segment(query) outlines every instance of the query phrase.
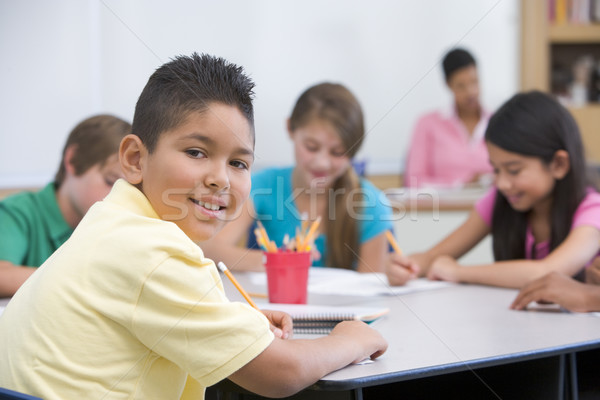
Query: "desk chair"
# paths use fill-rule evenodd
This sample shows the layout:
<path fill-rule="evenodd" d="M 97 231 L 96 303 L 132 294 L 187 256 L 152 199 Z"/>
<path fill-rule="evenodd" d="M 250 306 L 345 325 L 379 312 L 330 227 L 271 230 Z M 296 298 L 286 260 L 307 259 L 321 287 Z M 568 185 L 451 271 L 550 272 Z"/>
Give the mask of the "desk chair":
<path fill-rule="evenodd" d="M 3 388 L 0 388 L 0 400 L 10 399 L 31 400 L 41 400 L 41 398 L 33 396 L 7 389 Z"/>

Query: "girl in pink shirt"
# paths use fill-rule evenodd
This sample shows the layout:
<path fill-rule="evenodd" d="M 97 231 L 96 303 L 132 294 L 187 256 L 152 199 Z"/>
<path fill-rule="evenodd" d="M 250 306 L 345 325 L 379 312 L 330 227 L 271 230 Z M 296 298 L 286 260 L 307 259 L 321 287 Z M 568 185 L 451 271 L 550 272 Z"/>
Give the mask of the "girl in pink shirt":
<path fill-rule="evenodd" d="M 492 116 L 485 134 L 486 145 L 494 171 L 495 187 L 479 201 L 464 224 L 428 251 L 406 257 L 392 255 L 387 270 L 390 284 L 402 284 L 407 277 L 421 274 L 433 279 L 517 288 L 552 271 L 572 276 L 576 275 L 597 255 L 600 245 L 600 196 L 590 185 L 586 177 L 586 164 L 579 129 L 569 112 L 550 96 L 536 91 L 516 95 L 507 102 Z M 455 261 L 490 233 L 492 233 L 495 264 L 462 267 Z"/>

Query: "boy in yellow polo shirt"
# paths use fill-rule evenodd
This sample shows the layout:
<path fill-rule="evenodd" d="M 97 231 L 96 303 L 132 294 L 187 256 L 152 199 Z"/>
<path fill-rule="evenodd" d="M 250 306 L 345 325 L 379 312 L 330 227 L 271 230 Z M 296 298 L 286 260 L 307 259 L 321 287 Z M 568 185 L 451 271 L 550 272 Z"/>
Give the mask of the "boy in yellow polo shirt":
<path fill-rule="evenodd" d="M 312 340 L 284 340 L 292 328 L 289 316 L 275 312 L 262 313 L 242 303 L 227 301 L 214 261 L 206 259 L 196 243 L 212 237 L 228 219 L 234 218 L 249 194 L 254 145 L 252 94 L 253 85 L 239 67 L 217 58 L 195 54 L 190 57 L 179 57 L 159 68 L 150 78 L 136 105 L 132 132 L 121 141 L 120 160 L 126 180 L 118 181 L 107 198 L 91 208 L 68 241 L 21 287 L 0 318 L 0 386 L 50 399 L 101 398 L 153 399 L 202 398 L 205 388 L 227 377 L 248 390 L 267 396 L 289 396 L 332 371 L 368 357 L 376 357 L 385 351 L 387 343 L 378 333 L 359 321 L 339 323 L 329 336 Z"/>

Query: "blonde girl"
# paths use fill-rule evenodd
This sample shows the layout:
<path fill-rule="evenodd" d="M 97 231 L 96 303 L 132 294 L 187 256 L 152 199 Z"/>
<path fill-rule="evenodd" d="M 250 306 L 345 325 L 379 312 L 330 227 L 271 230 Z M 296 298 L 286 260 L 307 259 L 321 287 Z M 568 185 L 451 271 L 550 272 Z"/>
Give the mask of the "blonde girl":
<path fill-rule="evenodd" d="M 260 270 L 262 266 L 262 253 L 255 244 L 248 249 L 235 246 L 250 232 L 256 221 L 261 221 L 270 237 L 280 248 L 284 243 L 284 237 L 294 238 L 297 228 L 301 228 L 303 218 L 309 221 L 321 220 L 314 245 L 316 249 L 313 265 L 354 269 L 360 272 L 383 272 L 388 249 L 384 232 L 391 228 L 391 211 L 383 194 L 367 181 L 358 177 L 351 164 L 352 158 L 358 151 L 363 141 L 365 130 L 361 107 L 354 95 L 341 84 L 322 83 L 309 88 L 298 98 L 287 124 L 288 134 L 294 145 L 295 165 L 284 168 L 272 168 L 253 174 L 251 195 L 244 213 L 225 227 L 222 232 L 209 243 L 203 243 L 203 248 L 209 257 L 225 261 L 234 268 Z"/>

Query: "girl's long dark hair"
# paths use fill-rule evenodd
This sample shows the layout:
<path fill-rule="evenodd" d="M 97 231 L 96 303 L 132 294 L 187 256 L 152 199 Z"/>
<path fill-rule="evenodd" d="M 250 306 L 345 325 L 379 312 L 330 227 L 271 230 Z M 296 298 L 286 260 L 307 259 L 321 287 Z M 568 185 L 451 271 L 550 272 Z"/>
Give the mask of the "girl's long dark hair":
<path fill-rule="evenodd" d="M 563 179 L 557 180 L 552 193 L 552 205 L 550 219 L 551 229 L 550 250 L 555 249 L 566 237 L 570 231 L 574 213 L 585 195 L 589 182 L 586 175 L 586 165 L 581 137 L 577 124 L 569 112 L 550 96 L 538 91 L 532 91 L 515 95 L 502 106 L 490 119 L 485 135 L 485 140 L 507 151 L 540 158 L 543 163 L 550 164 L 557 150 L 565 150 L 569 155 L 570 169 Z M 528 212 L 520 212 L 513 209 L 504 196 L 498 191 L 496 195 L 492 221 L 493 253 L 497 261 L 525 258 L 525 249 Z"/>

